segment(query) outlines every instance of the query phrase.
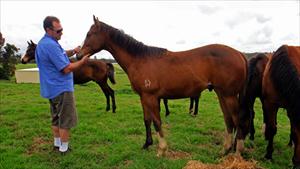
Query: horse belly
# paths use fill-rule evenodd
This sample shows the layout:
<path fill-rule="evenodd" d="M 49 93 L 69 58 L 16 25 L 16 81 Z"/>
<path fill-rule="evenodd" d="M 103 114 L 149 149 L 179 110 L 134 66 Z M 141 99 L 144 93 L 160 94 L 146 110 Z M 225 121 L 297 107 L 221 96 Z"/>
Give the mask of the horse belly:
<path fill-rule="evenodd" d="M 160 87 L 159 95 L 164 98 L 176 99 L 181 98 L 194 97 L 199 95 L 199 93 L 205 89 L 205 84 L 204 86 L 203 82 L 193 80 L 175 81 L 171 81 L 165 80 L 167 81 L 161 82 Z"/>

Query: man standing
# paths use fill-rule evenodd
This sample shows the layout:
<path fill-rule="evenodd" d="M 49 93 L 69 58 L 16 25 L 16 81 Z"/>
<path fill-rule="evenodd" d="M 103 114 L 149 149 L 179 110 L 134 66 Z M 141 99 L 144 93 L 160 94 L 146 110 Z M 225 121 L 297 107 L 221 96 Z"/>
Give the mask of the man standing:
<path fill-rule="evenodd" d="M 59 150 L 60 152 L 65 153 L 69 150 L 69 141 L 70 129 L 74 127 L 77 123 L 77 117 L 75 104 L 73 78 L 73 71 L 79 68 L 88 61 L 88 57 L 85 56 L 81 61 L 70 63 L 68 57 L 73 55 L 79 51 L 81 47 L 77 47 L 71 50 L 65 51 L 58 42 L 61 38 L 63 29 L 58 18 L 53 16 L 47 16 L 43 22 L 43 26 L 46 33 L 38 43 L 36 50 L 35 58 L 39 69 L 40 79 L 40 89 L 42 97 L 49 99 L 52 119 L 52 130 L 54 137 L 54 148 Z"/>

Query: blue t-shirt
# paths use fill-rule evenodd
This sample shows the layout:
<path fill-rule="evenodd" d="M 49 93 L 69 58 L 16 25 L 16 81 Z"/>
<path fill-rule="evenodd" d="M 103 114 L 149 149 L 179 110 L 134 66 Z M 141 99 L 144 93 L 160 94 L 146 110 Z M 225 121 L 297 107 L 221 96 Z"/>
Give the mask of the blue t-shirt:
<path fill-rule="evenodd" d="M 65 51 L 58 42 L 57 40 L 47 34 L 46 33 L 38 43 L 35 53 L 35 58 L 39 69 L 40 83 L 40 89 L 42 97 L 50 99 L 54 98 L 63 92 L 69 91 L 74 92 L 73 76 L 73 72 L 65 74 L 61 71 L 70 64 L 68 57 Z"/>

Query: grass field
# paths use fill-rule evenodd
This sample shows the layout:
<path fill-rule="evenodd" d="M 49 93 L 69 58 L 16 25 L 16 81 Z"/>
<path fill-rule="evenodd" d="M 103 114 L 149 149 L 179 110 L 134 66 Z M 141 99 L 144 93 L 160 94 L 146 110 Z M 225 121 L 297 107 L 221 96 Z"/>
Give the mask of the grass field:
<path fill-rule="evenodd" d="M 117 107 L 117 113 L 105 112 L 105 97 L 96 84 L 92 82 L 82 85 L 75 85 L 75 93 L 79 122 L 78 126 L 72 130 L 71 142 L 72 152 L 64 156 L 52 151 L 52 137 L 50 127 L 50 117 L 48 100 L 41 98 L 38 84 L 16 84 L 13 79 L 9 81 L 0 81 L 0 169 L 14 169 L 18 168 L 39 169 L 55 169 L 68 168 L 73 169 L 86 168 L 133 169 L 176 169 L 183 168 L 189 160 L 197 160 L 206 163 L 219 163 L 222 157 L 223 137 L 225 128 L 222 114 L 215 93 L 204 91 L 200 100 L 198 117 L 193 118 L 188 113 L 189 99 L 171 100 L 169 104 L 171 113 L 168 118 L 164 116 L 165 110 L 161 105 L 161 113 L 163 125 L 169 148 L 169 156 L 160 158 L 156 157 L 157 140 L 154 128 L 152 127 L 154 143 L 148 150 L 141 150 L 142 145 L 145 141 L 145 130 L 142 109 L 138 95 L 133 92 L 126 75 L 119 67 L 115 65 L 117 85 L 110 85 L 115 91 Z M 289 122 L 285 111 L 281 110 L 278 114 L 278 130 L 274 142 L 275 150 L 273 154 L 273 161 L 267 161 L 263 158 L 267 144 L 261 132 L 262 120 L 262 112 L 258 100 L 255 106 L 256 112 L 255 123 L 256 131 L 255 140 L 252 144 L 247 138 L 246 143 L 246 151 L 242 156 L 248 160 L 253 159 L 262 167 L 270 169 L 282 169 L 291 168 L 292 164 L 291 160 L 293 153 L 293 149 L 287 146 L 289 139 Z M 27 67 L 36 67 L 32 64 L 27 65 L 18 65 L 17 69 Z"/>

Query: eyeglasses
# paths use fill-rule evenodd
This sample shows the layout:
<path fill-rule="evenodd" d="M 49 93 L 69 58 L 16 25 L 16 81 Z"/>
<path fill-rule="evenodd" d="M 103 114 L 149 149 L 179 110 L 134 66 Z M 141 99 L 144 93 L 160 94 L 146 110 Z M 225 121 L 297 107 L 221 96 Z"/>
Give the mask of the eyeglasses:
<path fill-rule="evenodd" d="M 60 34 L 63 30 L 63 28 L 62 28 L 58 30 L 54 30 L 53 28 L 49 28 L 54 31 L 58 34 Z"/>

